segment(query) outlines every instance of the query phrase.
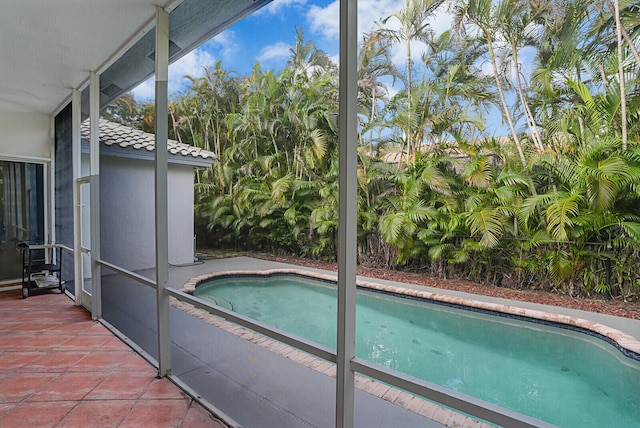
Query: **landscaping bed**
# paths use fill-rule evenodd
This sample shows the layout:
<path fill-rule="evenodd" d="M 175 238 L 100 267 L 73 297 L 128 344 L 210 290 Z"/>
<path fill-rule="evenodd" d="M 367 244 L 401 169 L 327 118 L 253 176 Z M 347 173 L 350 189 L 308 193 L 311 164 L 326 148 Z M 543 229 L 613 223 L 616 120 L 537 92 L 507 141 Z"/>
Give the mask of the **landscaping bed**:
<path fill-rule="evenodd" d="M 574 297 L 563 294 L 545 291 L 529 290 L 518 290 L 474 283 L 469 281 L 453 279 L 442 279 L 412 272 L 395 271 L 378 268 L 372 268 L 358 267 L 357 274 L 363 276 L 450 290 L 514 300 L 588 311 L 635 319 L 640 319 L 640 303 L 636 301 L 608 300 L 601 296 L 586 298 Z M 301 266 L 333 271 L 337 271 L 337 264 L 291 256 L 276 255 L 263 253 L 244 253 L 248 256 Z"/>

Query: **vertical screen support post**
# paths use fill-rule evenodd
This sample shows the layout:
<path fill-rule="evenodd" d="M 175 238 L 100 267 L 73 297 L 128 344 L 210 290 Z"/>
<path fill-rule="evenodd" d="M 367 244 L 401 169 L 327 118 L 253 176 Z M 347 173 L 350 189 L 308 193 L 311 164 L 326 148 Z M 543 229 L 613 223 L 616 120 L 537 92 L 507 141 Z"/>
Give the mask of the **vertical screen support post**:
<path fill-rule="evenodd" d="M 357 0 L 340 0 L 340 40 L 339 87 L 339 216 L 338 239 L 338 303 L 337 358 L 336 395 L 336 427 L 345 428 L 354 426 L 354 388 L 355 374 L 351 367 L 351 362 L 355 355 L 355 336 L 357 237 L 357 57 Z"/>
<path fill-rule="evenodd" d="M 155 220 L 157 304 L 158 366 L 158 376 L 163 377 L 171 374 L 171 359 L 170 312 L 169 297 L 164 291 L 168 284 L 168 153 L 167 149 L 168 131 L 168 72 L 169 50 L 169 13 L 157 5 L 156 10 L 155 92 Z"/>

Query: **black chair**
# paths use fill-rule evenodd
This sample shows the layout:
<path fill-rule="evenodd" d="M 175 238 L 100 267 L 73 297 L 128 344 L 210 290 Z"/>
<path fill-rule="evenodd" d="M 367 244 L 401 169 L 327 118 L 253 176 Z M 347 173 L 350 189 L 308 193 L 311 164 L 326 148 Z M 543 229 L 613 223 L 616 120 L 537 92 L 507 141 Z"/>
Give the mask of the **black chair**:
<path fill-rule="evenodd" d="M 63 293 L 63 288 L 61 270 L 62 261 L 60 247 L 54 244 L 48 245 L 42 245 L 40 244 L 32 245 L 22 242 L 17 246 L 21 250 L 22 260 L 22 294 L 23 298 L 27 298 L 32 290 L 53 289 L 57 288 Z M 52 262 L 57 260 L 57 264 Z"/>

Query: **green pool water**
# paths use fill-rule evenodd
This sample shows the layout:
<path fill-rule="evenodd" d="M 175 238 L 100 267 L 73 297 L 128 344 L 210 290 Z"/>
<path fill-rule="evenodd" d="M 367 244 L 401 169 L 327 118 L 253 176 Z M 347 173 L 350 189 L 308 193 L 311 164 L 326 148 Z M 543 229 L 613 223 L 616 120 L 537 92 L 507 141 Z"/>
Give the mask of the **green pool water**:
<path fill-rule="evenodd" d="M 562 427 L 640 427 L 640 363 L 626 357 L 610 344 L 585 334 L 548 326 L 358 289 L 356 317 L 356 355 L 375 363 L 511 409 Z M 195 295 L 267 324 L 330 347 L 336 347 L 336 284 L 297 276 L 276 275 L 268 277 L 242 276 L 216 278 L 198 286 Z"/>

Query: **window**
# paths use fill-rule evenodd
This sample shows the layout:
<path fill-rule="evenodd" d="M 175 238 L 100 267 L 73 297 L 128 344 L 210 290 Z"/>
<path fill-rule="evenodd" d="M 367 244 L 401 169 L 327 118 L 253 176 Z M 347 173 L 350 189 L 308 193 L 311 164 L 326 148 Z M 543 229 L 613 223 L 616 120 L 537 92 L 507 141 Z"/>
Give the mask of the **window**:
<path fill-rule="evenodd" d="M 44 243 L 44 167 L 40 164 L 0 161 L 0 282 L 21 278 L 21 256 L 16 245 L 23 241 L 33 244 Z"/>

